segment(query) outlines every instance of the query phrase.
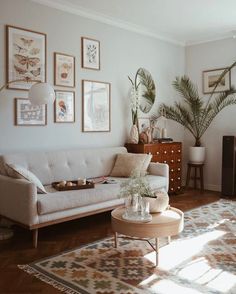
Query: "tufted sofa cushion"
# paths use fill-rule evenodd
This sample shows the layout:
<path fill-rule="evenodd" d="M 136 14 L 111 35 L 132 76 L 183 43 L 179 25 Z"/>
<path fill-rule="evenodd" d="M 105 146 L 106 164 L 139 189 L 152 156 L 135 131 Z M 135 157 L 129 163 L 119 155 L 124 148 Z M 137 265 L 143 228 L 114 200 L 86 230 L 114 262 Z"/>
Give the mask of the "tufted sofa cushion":
<path fill-rule="evenodd" d="M 46 196 L 42 194 L 38 195 L 37 207 L 39 215 L 43 215 L 57 212 L 66 210 L 85 206 L 105 202 L 111 200 L 117 199 L 120 189 L 120 183 L 128 180 L 124 178 L 117 178 L 111 177 L 111 179 L 115 179 L 116 184 L 96 184 L 94 189 L 76 190 L 71 191 L 59 192 L 55 190 L 49 186 L 45 188 L 49 192 Z M 160 189 L 166 186 L 166 177 L 149 175 L 146 176 L 152 190 L 156 190 Z"/>
<path fill-rule="evenodd" d="M 37 176 L 44 186 L 56 181 L 77 179 L 78 177 L 83 178 L 104 176 L 109 175 L 114 165 L 115 160 L 117 153 L 125 153 L 128 151 L 123 147 L 110 147 L 112 148 L 77 149 L 73 150 L 38 152 L 34 152 L 0 155 L 0 166 L 3 167 L 6 164 L 16 164 L 26 168 Z M 6 175 L 2 167 L 1 173 Z"/>

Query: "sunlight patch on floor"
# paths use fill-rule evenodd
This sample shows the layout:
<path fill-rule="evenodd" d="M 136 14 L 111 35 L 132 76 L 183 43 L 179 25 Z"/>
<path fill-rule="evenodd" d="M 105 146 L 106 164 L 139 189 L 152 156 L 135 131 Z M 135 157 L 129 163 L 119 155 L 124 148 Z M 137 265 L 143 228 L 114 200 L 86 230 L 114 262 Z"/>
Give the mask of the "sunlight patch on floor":
<path fill-rule="evenodd" d="M 179 293 L 180 294 L 201 294 L 202 292 L 196 290 L 191 288 L 182 286 L 172 281 L 165 279 L 160 281 L 159 281 L 150 287 L 150 290 L 154 292 L 154 293 L 165 294 L 175 293 L 175 294 Z"/>
<path fill-rule="evenodd" d="M 236 276 L 228 272 L 221 269 L 213 268 L 210 266 L 207 259 L 202 257 L 191 259 L 202 251 L 207 243 L 222 236 L 227 232 L 216 230 L 215 231 L 202 234 L 199 236 L 188 239 L 174 241 L 168 245 L 161 247 L 159 253 L 159 265 L 157 269 L 167 271 L 171 270 L 173 275 L 174 275 L 178 278 L 186 280 L 191 283 L 203 287 L 207 290 L 215 290 L 220 291 L 223 293 L 227 293 L 234 290 L 236 286 Z M 202 293 L 195 289 L 182 286 L 178 284 L 170 279 L 166 279 L 155 281 L 159 276 L 154 274 L 142 282 L 141 285 L 145 286 L 151 283 L 150 290 L 163 294 L 178 293 L 184 294 L 185 293 L 191 294 Z M 150 261 L 155 264 L 155 253 L 154 251 L 144 256 Z M 180 269 L 177 269 L 179 265 Z"/>
<path fill-rule="evenodd" d="M 177 240 L 172 242 L 168 245 L 161 247 L 159 251 L 159 265 L 158 267 L 162 270 L 169 270 L 173 268 L 199 253 L 208 242 L 216 239 L 224 235 L 226 232 L 217 230 L 216 231 L 210 232 L 205 233 L 199 236 L 188 239 L 182 240 Z M 153 251 L 144 257 L 155 264 L 155 252 Z"/>
<path fill-rule="evenodd" d="M 190 281 L 194 281 L 195 283 L 200 284 L 212 289 L 220 291 L 224 293 L 228 292 L 229 290 L 235 286 L 236 286 L 236 276 L 228 272 L 218 269 L 213 268 L 209 265 L 207 260 L 204 258 L 200 258 L 198 259 L 193 261 L 189 263 L 182 269 L 178 272 L 178 276 L 179 276 Z"/>

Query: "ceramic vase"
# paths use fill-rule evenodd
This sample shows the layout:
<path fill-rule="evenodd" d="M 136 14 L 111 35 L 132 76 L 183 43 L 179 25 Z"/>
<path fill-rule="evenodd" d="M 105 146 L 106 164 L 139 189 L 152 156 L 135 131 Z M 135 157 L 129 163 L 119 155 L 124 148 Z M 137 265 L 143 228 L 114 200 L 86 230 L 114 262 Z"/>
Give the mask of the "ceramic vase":
<path fill-rule="evenodd" d="M 138 144 L 139 140 L 139 136 L 138 129 L 136 125 L 132 125 L 130 133 L 129 142 L 129 143 Z"/>
<path fill-rule="evenodd" d="M 167 208 L 169 204 L 169 197 L 167 193 L 163 191 L 157 191 L 155 194 L 156 198 L 152 197 L 147 197 L 147 198 L 149 202 L 150 213 L 156 213 L 161 212 L 167 209 Z"/>

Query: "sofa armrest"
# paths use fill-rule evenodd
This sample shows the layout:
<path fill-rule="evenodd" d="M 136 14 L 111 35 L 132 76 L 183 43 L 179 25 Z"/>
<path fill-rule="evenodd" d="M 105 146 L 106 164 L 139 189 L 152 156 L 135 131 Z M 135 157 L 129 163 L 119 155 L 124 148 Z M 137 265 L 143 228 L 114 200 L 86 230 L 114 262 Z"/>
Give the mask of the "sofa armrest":
<path fill-rule="evenodd" d="M 148 173 L 152 175 L 162 176 L 167 178 L 166 190 L 168 193 L 169 185 L 169 166 L 168 164 L 160 163 L 151 162 L 149 165 L 148 169 Z"/>
<path fill-rule="evenodd" d="M 28 226 L 38 223 L 37 202 L 37 189 L 35 185 L 26 180 L 22 179 L 16 179 L 1 175 L 0 176 L 0 215 L 4 217 L 4 216 L 12 220 Z"/>

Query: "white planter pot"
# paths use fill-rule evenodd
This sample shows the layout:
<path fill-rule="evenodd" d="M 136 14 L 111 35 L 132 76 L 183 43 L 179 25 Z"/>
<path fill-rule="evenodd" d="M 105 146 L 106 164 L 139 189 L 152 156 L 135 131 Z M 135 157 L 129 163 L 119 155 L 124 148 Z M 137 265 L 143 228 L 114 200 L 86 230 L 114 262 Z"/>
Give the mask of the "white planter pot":
<path fill-rule="evenodd" d="M 189 161 L 190 163 L 199 164 L 204 163 L 205 159 L 205 147 L 190 147 L 189 150 Z"/>

